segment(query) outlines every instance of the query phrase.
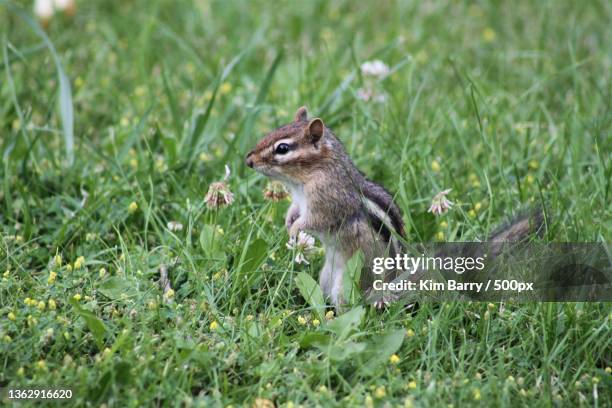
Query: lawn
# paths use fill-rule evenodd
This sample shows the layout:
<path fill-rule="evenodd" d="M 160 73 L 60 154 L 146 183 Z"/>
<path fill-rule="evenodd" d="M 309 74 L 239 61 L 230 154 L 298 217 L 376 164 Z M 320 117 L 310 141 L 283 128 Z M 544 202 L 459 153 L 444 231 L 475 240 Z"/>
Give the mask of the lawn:
<path fill-rule="evenodd" d="M 394 305 L 382 313 L 357 304 L 341 316 L 315 311 L 301 294 L 296 277 L 302 271 L 316 279 L 323 257 L 318 250 L 307 265 L 295 263 L 283 222 L 289 200 L 272 201 L 263 197 L 268 181 L 244 165 L 244 156 L 265 133 L 292 120 L 297 107 L 305 105 L 335 131 L 360 169 L 392 192 L 403 213 L 409 241 L 478 241 L 515 214 L 545 202 L 550 219 L 545 241 L 612 241 L 611 193 L 612 9 L 608 1 L 422 2 L 141 0 L 78 2 L 75 16 L 56 14 L 43 32 L 31 16 L 31 2 L 0 1 L 0 227 L 0 388 L 71 387 L 76 406 L 302 406 L 610 406 L 612 402 L 612 310 L 609 303 L 423 303 L 413 315 Z M 210 183 L 224 181 L 234 196 L 231 205 L 212 210 L 204 201 Z M 455 206 L 438 218 L 427 212 L 433 196 L 446 188 Z M 368 75 L 361 64 L 380 59 L 390 70 L 385 76 Z"/>

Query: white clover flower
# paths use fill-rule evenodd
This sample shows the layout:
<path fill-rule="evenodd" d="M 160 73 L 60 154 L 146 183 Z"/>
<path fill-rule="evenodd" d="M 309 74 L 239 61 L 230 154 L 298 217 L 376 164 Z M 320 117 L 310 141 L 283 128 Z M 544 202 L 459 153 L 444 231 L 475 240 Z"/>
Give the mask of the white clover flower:
<path fill-rule="evenodd" d="M 179 223 L 181 222 L 173 221 L 169 221 L 167 224 L 168 231 L 169 230 L 174 232 L 178 231 L 182 231 L 183 229 L 183 224 Z"/>
<path fill-rule="evenodd" d="M 388 66 L 383 62 L 379 60 L 374 60 L 372 61 L 367 61 L 362 64 L 360 68 L 363 75 L 368 76 L 378 77 L 382 77 L 388 75 L 390 71 Z"/>
<path fill-rule="evenodd" d="M 41 20 L 46 24 L 51 19 L 56 10 L 62 11 L 71 15 L 74 14 L 76 7 L 75 0 L 36 0 L 34 3 L 34 14 Z"/>
<path fill-rule="evenodd" d="M 444 213 L 454 205 L 454 204 L 445 197 L 450 193 L 451 189 L 447 189 L 440 192 L 433 197 L 431 205 L 427 212 L 430 212 L 435 215 L 440 215 Z"/>
<path fill-rule="evenodd" d="M 299 264 L 303 263 L 307 265 L 309 264 L 306 257 L 314 252 L 316 248 L 314 246 L 315 238 L 302 231 L 300 231 L 297 237 L 291 237 L 286 245 L 288 249 L 296 251 L 294 262 Z"/>
<path fill-rule="evenodd" d="M 217 209 L 222 207 L 231 205 L 234 201 L 234 197 L 225 182 L 215 182 L 210 185 L 208 192 L 205 197 L 206 206 L 210 209 Z"/>
<path fill-rule="evenodd" d="M 263 195 L 265 199 L 275 202 L 281 201 L 289 196 L 289 194 L 283 184 L 277 181 L 272 181 L 267 184 L 263 192 Z"/>
<path fill-rule="evenodd" d="M 62 11 L 70 10 L 74 8 L 75 6 L 75 1 L 73 0 L 54 0 L 54 4 L 56 8 Z"/>
<path fill-rule="evenodd" d="M 36 0 L 34 4 L 34 14 L 41 20 L 45 21 L 50 20 L 54 13 L 54 4 L 53 0 Z"/>
<path fill-rule="evenodd" d="M 366 102 L 372 101 L 373 102 L 385 102 L 386 98 L 384 94 L 375 92 L 373 89 L 369 88 L 361 88 L 357 90 L 357 97 L 362 100 Z"/>

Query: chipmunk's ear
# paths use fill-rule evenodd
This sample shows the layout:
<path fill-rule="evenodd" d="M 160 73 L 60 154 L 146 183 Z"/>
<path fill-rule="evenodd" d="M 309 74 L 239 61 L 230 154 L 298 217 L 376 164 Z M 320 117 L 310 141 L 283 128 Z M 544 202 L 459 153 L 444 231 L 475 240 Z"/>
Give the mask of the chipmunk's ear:
<path fill-rule="evenodd" d="M 323 135 L 324 131 L 324 125 L 321 119 L 315 118 L 309 122 L 307 130 L 307 135 L 311 143 L 316 143 L 320 140 Z"/>
<path fill-rule="evenodd" d="M 296 122 L 303 122 L 307 121 L 308 114 L 307 109 L 304 105 L 297 110 L 294 120 Z"/>

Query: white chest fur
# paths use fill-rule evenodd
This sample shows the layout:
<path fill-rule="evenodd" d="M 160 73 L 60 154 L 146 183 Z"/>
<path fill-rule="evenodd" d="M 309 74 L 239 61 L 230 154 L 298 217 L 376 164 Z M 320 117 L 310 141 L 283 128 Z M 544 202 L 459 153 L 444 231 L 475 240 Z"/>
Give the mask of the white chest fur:
<path fill-rule="evenodd" d="M 291 194 L 292 202 L 298 206 L 301 217 L 308 213 L 308 206 L 306 196 L 302 185 L 295 185 L 291 184 L 286 186 Z"/>

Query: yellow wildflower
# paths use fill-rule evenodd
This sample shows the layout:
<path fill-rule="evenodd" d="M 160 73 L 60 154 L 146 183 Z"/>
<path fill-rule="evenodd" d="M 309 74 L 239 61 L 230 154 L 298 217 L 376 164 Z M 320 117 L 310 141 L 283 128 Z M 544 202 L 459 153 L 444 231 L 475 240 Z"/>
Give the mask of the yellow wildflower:
<path fill-rule="evenodd" d="M 496 32 L 490 27 L 488 27 L 484 29 L 482 33 L 483 40 L 486 42 L 493 42 L 496 38 Z"/>
<path fill-rule="evenodd" d="M 335 314 L 334 311 L 330 310 L 331 311 L 328 311 L 325 315 L 326 320 L 331 320 L 333 319 Z"/>
<path fill-rule="evenodd" d="M 53 299 L 49 299 L 48 304 L 49 309 L 51 310 L 55 310 L 57 306 L 55 301 Z"/>
<path fill-rule="evenodd" d="M 37 368 L 42 370 L 46 369 L 46 364 L 45 360 L 39 360 L 36 364 L 36 366 Z"/>
<path fill-rule="evenodd" d="M 274 408 L 274 404 L 271 400 L 263 398 L 256 398 L 252 404 L 252 408 Z"/>
<path fill-rule="evenodd" d="M 214 331 L 218 329 L 219 325 L 217 321 L 214 321 L 210 323 L 209 329 L 212 331 Z"/>
<path fill-rule="evenodd" d="M 443 241 L 445 237 L 444 238 L 444 233 L 442 231 L 438 231 L 436 235 L 436 239 L 439 241 Z"/>
<path fill-rule="evenodd" d="M 477 401 L 479 401 L 481 398 L 481 393 L 479 389 L 474 389 L 473 392 L 473 399 Z"/>
<path fill-rule="evenodd" d="M 393 354 L 392 356 L 391 354 L 390 360 L 389 358 L 390 363 L 395 365 L 399 363 L 400 362 L 400 358 L 397 354 Z"/>
<path fill-rule="evenodd" d="M 386 390 L 384 386 L 380 386 L 376 388 L 374 395 L 377 399 L 381 399 L 386 397 Z"/>
<path fill-rule="evenodd" d="M 49 284 L 51 284 L 55 282 L 57 277 L 57 273 L 53 271 L 52 270 L 49 274 L 48 281 Z"/>
<path fill-rule="evenodd" d="M 445 229 L 449 226 L 448 225 L 447 221 L 442 221 L 440 224 L 440 228 Z"/>
<path fill-rule="evenodd" d="M 39 301 L 37 305 L 37 308 L 42 311 L 44 311 L 46 307 L 46 305 L 44 301 Z"/>
<path fill-rule="evenodd" d="M 407 386 L 409 387 L 407 388 L 413 390 L 417 388 L 417 384 L 416 381 L 413 380 L 409 382 Z"/>
<path fill-rule="evenodd" d="M 133 201 L 129 204 L 128 209 L 128 213 L 132 214 L 136 212 L 138 209 L 138 204 L 134 201 Z"/>
<path fill-rule="evenodd" d="M 78 302 L 79 301 L 83 298 L 82 297 L 81 295 L 77 293 L 77 295 L 76 293 L 73 297 L 74 300 Z"/>
<path fill-rule="evenodd" d="M 100 268 L 99 272 L 99 276 L 100 278 L 104 278 L 106 276 L 107 272 L 105 268 Z"/>
<path fill-rule="evenodd" d="M 410 329 L 408 329 L 406 333 L 406 336 L 410 338 L 410 337 L 414 337 L 415 335 L 415 334 L 414 330 Z"/>
<path fill-rule="evenodd" d="M 171 288 L 164 293 L 164 297 L 167 297 L 165 298 L 170 299 L 174 297 L 175 293 L 175 291 Z"/>
<path fill-rule="evenodd" d="M 300 325 L 305 325 L 307 323 L 306 319 L 302 316 L 298 316 L 297 320 Z"/>
<path fill-rule="evenodd" d="M 30 328 L 38 323 L 37 319 L 32 316 L 33 315 L 28 315 L 27 318 L 27 323 Z"/>
<path fill-rule="evenodd" d="M 320 325 L 320 321 L 317 319 L 313 319 L 312 324 L 314 325 L 312 326 L 318 327 Z"/>
<path fill-rule="evenodd" d="M 477 202 L 474 206 L 474 210 L 477 212 L 481 210 L 482 206 L 482 203 L 481 202 Z"/>
<path fill-rule="evenodd" d="M 138 86 L 134 89 L 134 93 L 137 97 L 141 97 L 145 95 L 146 93 L 146 88 L 143 86 Z"/>
<path fill-rule="evenodd" d="M 17 370 L 17 374 L 19 377 L 23 377 L 25 374 L 25 369 L 22 367 L 21 367 Z"/>
<path fill-rule="evenodd" d="M 534 170 L 538 169 L 539 165 L 539 163 L 535 160 L 530 160 L 528 164 L 529 167 Z"/>
<path fill-rule="evenodd" d="M 431 170 L 436 173 L 439 173 L 441 169 L 441 165 L 440 164 L 437 160 L 433 160 L 431 163 Z"/>
<path fill-rule="evenodd" d="M 232 91 L 232 86 L 230 83 L 226 82 L 222 83 L 219 89 L 221 95 L 223 95 L 227 94 Z"/>
<path fill-rule="evenodd" d="M 471 218 L 476 218 L 476 212 L 472 209 L 468 211 L 468 216 Z"/>
<path fill-rule="evenodd" d="M 9 312 L 7 316 L 9 320 L 14 321 L 16 320 L 16 317 L 14 313 L 13 312 Z"/>
<path fill-rule="evenodd" d="M 163 157 L 158 157 L 155 161 L 155 169 L 159 172 L 165 172 L 168 168 L 168 167 Z"/>

